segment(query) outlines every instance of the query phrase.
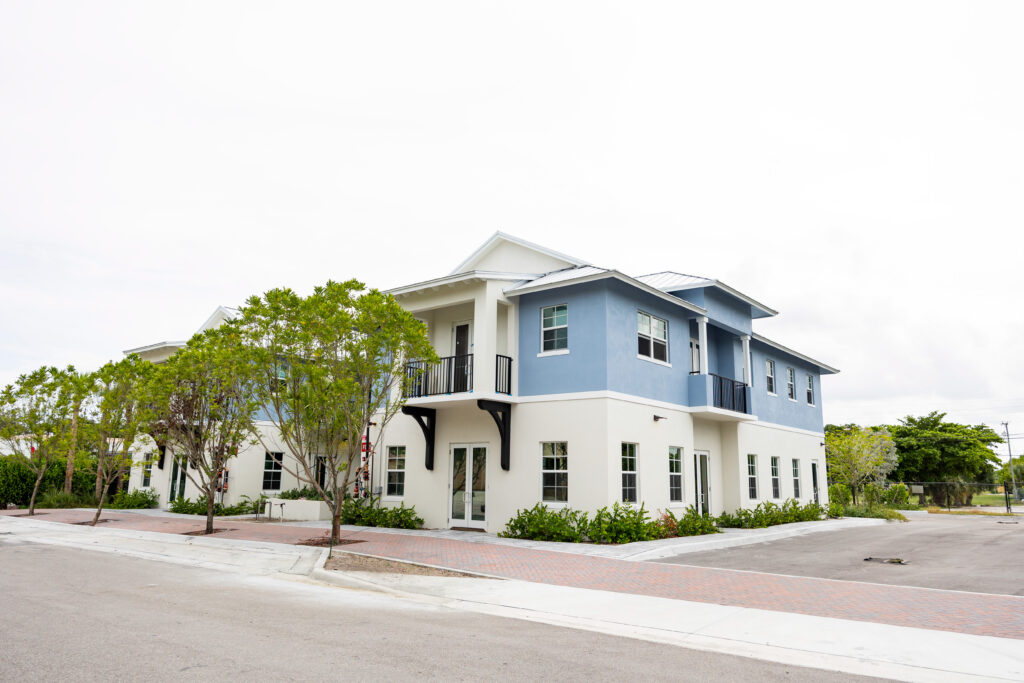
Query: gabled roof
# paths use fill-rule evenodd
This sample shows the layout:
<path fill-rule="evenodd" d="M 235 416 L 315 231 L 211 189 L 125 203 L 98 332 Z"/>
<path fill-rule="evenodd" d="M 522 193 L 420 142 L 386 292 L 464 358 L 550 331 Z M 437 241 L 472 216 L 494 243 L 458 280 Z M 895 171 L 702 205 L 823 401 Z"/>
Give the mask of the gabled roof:
<path fill-rule="evenodd" d="M 777 311 L 765 305 L 720 281 L 715 279 L 683 274 L 670 271 L 663 272 L 640 276 L 637 279 L 661 290 L 668 292 L 707 287 L 715 287 L 740 300 L 763 314 L 752 317 L 768 317 L 778 315 Z"/>
<path fill-rule="evenodd" d="M 836 374 L 840 372 L 839 370 L 780 344 L 757 333 L 752 333 L 753 340 L 764 344 L 818 367 L 822 374 Z"/>
<path fill-rule="evenodd" d="M 615 279 L 690 311 L 703 315 L 707 313 L 705 309 L 692 303 L 666 293 L 641 281 L 614 270 L 586 265 L 553 272 L 532 280 L 520 282 L 504 290 L 505 296 L 515 296 L 565 286 L 606 279 Z"/>
<path fill-rule="evenodd" d="M 400 296 L 431 288 L 454 285 L 461 282 L 465 282 L 488 279 L 515 282 L 533 279 L 536 275 L 524 273 L 510 273 L 474 270 L 442 277 L 389 289 L 385 293 L 395 296 Z"/>
<path fill-rule="evenodd" d="M 502 244 L 511 244 L 562 263 L 568 266 L 579 266 L 588 265 L 586 261 L 553 250 L 548 248 L 502 232 L 496 231 L 491 237 L 455 268 L 451 271 L 450 276 L 473 270 L 485 256 Z M 535 274 L 536 275 L 553 270 L 553 268 L 546 268 Z"/>
<path fill-rule="evenodd" d="M 209 317 L 197 331 L 199 333 L 218 327 L 225 321 L 237 317 L 239 313 L 238 309 L 224 306 L 219 306 Z"/>

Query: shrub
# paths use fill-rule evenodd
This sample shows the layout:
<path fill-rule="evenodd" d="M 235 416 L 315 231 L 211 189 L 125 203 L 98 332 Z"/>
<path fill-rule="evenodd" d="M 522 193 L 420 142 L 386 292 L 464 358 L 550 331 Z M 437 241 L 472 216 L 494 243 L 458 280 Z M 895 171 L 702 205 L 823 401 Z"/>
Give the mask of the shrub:
<path fill-rule="evenodd" d="M 882 498 L 882 503 L 894 509 L 915 509 L 918 507 L 916 503 L 910 503 L 910 490 L 904 483 L 899 483 L 891 486 L 884 491 Z"/>
<path fill-rule="evenodd" d="M 342 502 L 341 513 L 341 523 L 361 526 L 394 528 L 415 529 L 422 527 L 424 520 L 416 514 L 414 506 L 406 508 L 403 503 L 398 507 L 381 507 L 378 498 L 362 499 L 347 498 Z"/>
<path fill-rule="evenodd" d="M 869 508 L 883 504 L 884 490 L 882 486 L 874 482 L 869 482 L 864 485 L 864 502 Z"/>
<path fill-rule="evenodd" d="M 829 486 L 828 490 L 829 494 L 829 501 L 838 503 L 843 506 L 848 505 L 852 503 L 852 496 L 850 488 L 845 484 L 837 483 Z"/>
<path fill-rule="evenodd" d="M 665 511 L 660 521 L 663 526 L 669 531 L 664 537 L 690 536 L 720 533 L 713 517 L 704 515 L 691 505 L 681 517 L 677 517 L 670 511 Z"/>
<path fill-rule="evenodd" d="M 828 518 L 841 518 L 844 514 L 844 506 L 841 502 L 837 501 L 830 501 L 828 508 Z"/>
<path fill-rule="evenodd" d="M 301 488 L 295 488 L 278 493 L 274 497 L 287 500 L 297 500 L 301 499 L 312 500 L 322 500 L 322 498 L 316 490 L 308 486 Z"/>
<path fill-rule="evenodd" d="M 595 512 L 594 517 L 588 525 L 586 534 L 593 543 L 625 543 L 655 539 L 660 537 L 658 525 L 649 521 L 647 512 L 643 504 L 638 508 L 616 502 L 610 511 L 606 506 L 601 508 Z"/>
<path fill-rule="evenodd" d="M 95 503 L 89 498 L 85 498 L 74 493 L 66 493 L 61 490 L 50 489 L 37 496 L 36 509 L 61 509 L 85 507 L 95 507 Z"/>
<path fill-rule="evenodd" d="M 19 456 L 0 456 L 0 510 L 8 504 L 13 504 L 23 507 L 28 505 L 35 481 L 35 475 Z M 79 497 L 80 506 L 94 506 L 93 497 L 95 477 L 94 471 L 79 467 L 74 471 L 72 481 L 72 494 Z M 40 486 L 40 497 L 46 490 L 63 491 L 66 459 L 55 457 Z"/>
<path fill-rule="evenodd" d="M 573 542 L 584 542 L 588 522 L 586 513 L 566 508 L 555 510 L 550 509 L 544 504 L 539 503 L 529 509 L 519 510 L 516 516 L 507 522 L 505 530 L 498 534 L 503 537 L 550 541 Z"/>
<path fill-rule="evenodd" d="M 825 515 L 825 510 L 819 504 L 812 502 L 802 505 L 794 499 L 788 499 L 780 506 L 770 501 L 764 501 L 752 509 L 741 508 L 732 513 L 724 513 L 718 517 L 716 521 L 719 527 L 728 528 L 763 528 L 780 524 L 807 521 L 818 521 Z"/>
<path fill-rule="evenodd" d="M 198 499 L 195 501 L 183 498 L 178 498 L 170 502 L 170 512 L 182 514 L 207 515 L 207 503 L 205 499 Z M 214 514 L 217 516 L 230 516 L 246 514 L 250 514 L 254 512 L 252 500 L 245 500 L 232 506 L 224 506 L 219 503 L 215 503 L 214 508 Z"/>
<path fill-rule="evenodd" d="M 863 505 L 849 505 L 844 508 L 843 515 L 847 517 L 875 518 L 908 522 L 906 517 L 899 512 L 888 507 L 880 505 L 873 506 Z"/>
<path fill-rule="evenodd" d="M 137 489 L 130 492 L 119 491 L 105 506 L 112 509 L 147 509 L 157 507 L 159 500 L 159 496 L 157 492 L 150 489 Z"/>

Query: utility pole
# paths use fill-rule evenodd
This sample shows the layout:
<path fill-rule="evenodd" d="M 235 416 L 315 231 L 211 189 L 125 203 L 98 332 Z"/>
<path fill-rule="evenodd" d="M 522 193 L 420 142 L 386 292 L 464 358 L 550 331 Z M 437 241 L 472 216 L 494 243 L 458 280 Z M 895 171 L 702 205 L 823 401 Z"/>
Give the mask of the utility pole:
<path fill-rule="evenodd" d="M 1017 499 L 1017 487 L 1015 479 L 1011 442 L 1008 426 L 1009 423 L 1004 421 L 1002 424 L 1005 429 L 1009 460 L 1009 467 L 1011 475 L 1011 479 L 1013 490 L 1013 498 Z"/>

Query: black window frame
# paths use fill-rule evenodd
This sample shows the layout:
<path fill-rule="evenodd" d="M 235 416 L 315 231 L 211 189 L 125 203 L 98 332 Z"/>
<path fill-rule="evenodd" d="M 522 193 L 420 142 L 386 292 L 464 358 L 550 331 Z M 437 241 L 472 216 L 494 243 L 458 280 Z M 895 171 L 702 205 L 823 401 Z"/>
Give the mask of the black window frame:
<path fill-rule="evenodd" d="M 262 490 L 267 491 L 281 491 L 281 479 L 283 468 L 283 452 L 265 452 L 265 459 L 262 484 Z M 276 460 L 274 456 L 278 456 Z"/>
<path fill-rule="evenodd" d="M 669 446 L 669 501 L 672 503 L 682 503 L 683 502 L 683 460 L 684 448 L 676 446 Z"/>

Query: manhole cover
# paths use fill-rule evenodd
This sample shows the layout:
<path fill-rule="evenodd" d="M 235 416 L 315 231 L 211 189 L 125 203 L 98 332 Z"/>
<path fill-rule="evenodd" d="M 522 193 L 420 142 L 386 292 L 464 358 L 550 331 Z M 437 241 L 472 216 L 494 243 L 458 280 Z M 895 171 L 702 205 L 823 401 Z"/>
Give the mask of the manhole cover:
<path fill-rule="evenodd" d="M 890 558 L 872 557 L 868 557 L 863 560 L 869 562 L 875 562 L 889 564 L 899 564 L 902 565 L 908 563 L 901 558 Z"/>
<path fill-rule="evenodd" d="M 996 523 L 1003 524 L 1018 524 L 1018 521 L 1006 521 L 1000 520 Z"/>

